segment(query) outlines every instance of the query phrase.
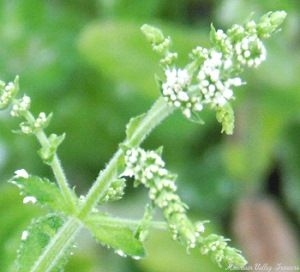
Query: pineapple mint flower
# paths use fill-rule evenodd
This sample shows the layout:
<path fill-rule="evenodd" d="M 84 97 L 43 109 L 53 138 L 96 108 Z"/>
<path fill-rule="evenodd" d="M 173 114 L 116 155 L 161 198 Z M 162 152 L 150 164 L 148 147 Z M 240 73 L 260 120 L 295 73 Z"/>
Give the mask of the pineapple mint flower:
<path fill-rule="evenodd" d="M 232 61 L 224 56 L 222 53 L 214 50 L 211 50 L 207 55 L 205 60 L 202 65 L 198 73 L 197 78 L 199 82 L 199 89 L 202 94 L 204 98 L 204 103 L 209 104 L 214 107 L 217 106 L 223 106 L 230 100 L 234 98 L 233 94 L 232 87 L 239 86 L 243 84 L 241 79 L 238 77 L 231 78 L 227 78 L 227 70 L 232 67 Z"/>
<path fill-rule="evenodd" d="M 206 106 L 217 111 L 217 119 L 222 125 L 222 131 L 228 134 L 232 134 L 234 125 L 234 115 L 230 103 L 235 98 L 233 88 L 245 84 L 239 76 L 245 68 L 257 68 L 262 62 L 266 60 L 267 52 L 262 40 L 264 38 L 269 38 L 271 34 L 277 30 L 287 14 L 284 11 L 268 12 L 256 23 L 253 19 L 242 25 L 235 24 L 225 32 L 220 29 L 217 30 L 211 25 L 210 38 L 213 47 L 207 49 L 198 45 L 190 54 L 191 60 L 184 68 L 177 68 L 174 63 L 175 59 L 170 57 L 170 54 L 177 54 L 169 52 L 170 42 L 170 38 L 165 38 L 159 29 L 146 25 L 141 28 L 143 32 L 152 45 L 153 50 L 163 56 L 161 62 L 164 72 L 164 78 L 161 85 L 161 91 L 162 95 L 170 105 L 181 110 L 186 117 L 191 120 L 199 121 L 198 113 Z"/>
<path fill-rule="evenodd" d="M 256 35 L 249 36 L 245 37 L 241 40 L 241 41 L 235 44 L 235 52 L 237 56 L 237 61 L 242 65 L 250 67 L 258 67 L 262 62 L 266 60 L 266 50 L 262 42 Z"/>
<path fill-rule="evenodd" d="M 162 94 L 168 103 L 178 108 L 181 108 L 184 115 L 190 119 L 192 111 L 201 111 L 203 107 L 200 98 L 195 96 L 191 97 L 187 92 L 187 88 L 191 81 L 191 77 L 186 69 L 169 68 L 165 70 L 166 81 L 162 85 Z"/>

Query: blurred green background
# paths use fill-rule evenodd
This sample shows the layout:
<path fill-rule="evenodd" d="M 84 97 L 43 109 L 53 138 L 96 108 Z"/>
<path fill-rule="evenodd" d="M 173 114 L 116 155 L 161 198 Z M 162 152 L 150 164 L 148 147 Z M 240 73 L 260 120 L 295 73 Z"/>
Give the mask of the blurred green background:
<path fill-rule="evenodd" d="M 189 215 L 196 219 L 210 219 L 209 228 L 233 239 L 232 244 L 242 248 L 247 253 L 248 249 L 239 238 L 241 234 L 238 230 L 241 222 L 249 222 L 242 228 L 242 237 L 247 237 L 247 227 L 254 229 L 257 224 L 257 213 L 248 221 L 238 216 L 243 199 L 270 200 L 276 219 L 283 224 L 281 229 L 273 232 L 275 236 L 287 232 L 295 243 L 287 245 L 298 258 L 300 211 L 300 118 L 300 1 L 252 0 L 148 0 L 87 0 L 50 1 L 30 0 L 0 0 L 0 79 L 7 81 L 12 80 L 16 74 L 20 75 L 21 92 L 31 96 L 33 112 L 54 112 L 54 117 L 47 131 L 58 133 L 66 132 L 67 138 L 58 151 L 71 184 L 79 194 L 84 194 L 124 137 L 124 129 L 129 118 L 146 111 L 159 94 L 153 75 L 159 71 L 158 60 L 138 28 L 146 22 L 161 27 L 165 33 L 173 38 L 173 48 L 180 53 L 179 63 L 184 64 L 191 49 L 197 45 L 209 46 L 209 30 L 211 21 L 218 28 L 226 29 L 234 23 L 243 23 L 253 11 L 255 19 L 270 10 L 284 9 L 289 15 L 280 32 L 266 42 L 269 58 L 259 69 L 246 71 L 243 77 L 248 84 L 236 90 L 234 105 L 236 112 L 236 130 L 233 136 L 222 135 L 213 113 L 204 113 L 205 126 L 190 123 L 179 113 L 175 113 L 146 140 L 144 147 L 154 149 L 163 145 L 168 168 L 179 175 L 178 182 L 180 194 L 190 207 Z M 39 147 L 34 137 L 21 136 L 10 132 L 17 128 L 18 122 L 9 117 L 9 112 L 5 111 L 0 114 L 0 271 L 13 271 L 10 265 L 15 257 L 20 234 L 32 217 L 43 212 L 33 207 L 24 207 L 17 189 L 6 183 L 16 169 L 26 168 L 32 174 L 52 177 L 49 169 L 41 163 L 36 151 Z M 148 256 L 145 260 L 137 261 L 122 258 L 94 243 L 88 233 L 82 232 L 78 240 L 78 248 L 69 263 L 66 271 L 144 272 L 223 271 L 210 261 L 209 257 L 202 257 L 197 252 L 187 255 L 184 249 L 174 243 L 166 233 L 152 232 L 146 245 Z M 144 190 L 133 190 L 129 183 L 125 199 L 105 208 L 114 214 L 139 218 L 146 200 Z M 271 233 L 273 224 L 268 220 L 260 224 L 267 224 Z M 285 262 L 278 255 L 277 262 Z"/>

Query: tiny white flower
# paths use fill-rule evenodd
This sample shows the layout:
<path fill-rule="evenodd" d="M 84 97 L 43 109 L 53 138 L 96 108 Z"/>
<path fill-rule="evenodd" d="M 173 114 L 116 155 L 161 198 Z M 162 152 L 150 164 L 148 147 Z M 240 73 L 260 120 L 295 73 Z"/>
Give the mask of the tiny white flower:
<path fill-rule="evenodd" d="M 199 81 L 205 80 L 206 76 L 203 70 L 200 70 L 197 77 L 198 77 Z"/>
<path fill-rule="evenodd" d="M 221 94 L 217 94 L 214 100 L 215 100 L 215 103 L 220 106 L 224 106 L 225 105 L 227 101 L 226 100 Z"/>
<path fill-rule="evenodd" d="M 245 50 L 243 54 L 245 58 L 249 58 L 251 55 L 251 54 L 250 50 Z"/>
<path fill-rule="evenodd" d="M 201 83 L 202 86 L 205 87 L 209 86 L 209 84 L 210 84 L 208 80 L 203 80 Z"/>
<path fill-rule="evenodd" d="M 224 68 L 225 70 L 228 69 L 232 66 L 232 60 L 228 58 L 224 61 Z"/>
<path fill-rule="evenodd" d="M 193 106 L 194 110 L 198 111 L 202 111 L 203 107 L 204 106 L 200 103 L 197 103 Z"/>
<path fill-rule="evenodd" d="M 188 108 L 187 108 L 183 110 L 183 114 L 188 118 L 192 117 L 191 116 L 191 110 Z"/>
<path fill-rule="evenodd" d="M 24 241 L 28 238 L 29 234 L 30 233 L 26 230 L 24 230 L 21 235 L 21 240 Z"/>
<path fill-rule="evenodd" d="M 166 77 L 166 81 L 168 85 L 172 85 L 176 83 L 177 79 L 177 74 L 175 69 L 167 69 L 165 72 Z"/>
<path fill-rule="evenodd" d="M 122 176 L 129 177 L 133 177 L 134 175 L 134 171 L 131 169 L 127 169 L 120 175 Z"/>
<path fill-rule="evenodd" d="M 211 53 L 211 58 L 210 58 L 212 66 L 220 66 L 222 63 L 222 53 L 220 52 L 218 52 L 214 50 Z"/>
<path fill-rule="evenodd" d="M 15 86 L 13 82 L 9 82 L 5 87 L 5 91 L 9 93 L 10 92 L 12 92 L 15 88 Z"/>
<path fill-rule="evenodd" d="M 20 170 L 16 170 L 14 173 L 16 178 L 25 178 L 25 179 L 29 178 L 29 176 L 28 172 L 24 169 L 18 169 Z"/>
<path fill-rule="evenodd" d="M 241 79 L 242 78 L 236 77 L 234 78 L 232 78 L 228 80 L 229 84 L 233 86 L 236 86 L 237 87 L 242 85 L 243 83 Z"/>
<path fill-rule="evenodd" d="M 216 84 L 217 89 L 221 91 L 222 90 L 224 89 L 224 84 L 220 81 L 218 81 L 214 84 Z"/>
<path fill-rule="evenodd" d="M 199 233 L 203 233 L 205 230 L 204 224 L 200 222 L 201 223 L 196 224 L 196 231 Z"/>
<path fill-rule="evenodd" d="M 178 79 L 177 80 L 180 85 L 185 85 L 189 83 L 190 79 L 190 77 L 186 69 L 178 69 L 177 74 Z"/>
<path fill-rule="evenodd" d="M 213 94 L 214 93 L 216 89 L 215 85 L 211 84 L 208 86 L 209 93 Z"/>
<path fill-rule="evenodd" d="M 181 104 L 179 101 L 174 101 L 174 106 L 178 108 L 182 105 Z"/>
<path fill-rule="evenodd" d="M 25 198 L 24 196 L 23 203 L 23 204 L 27 204 L 30 203 L 34 204 L 38 201 L 37 200 L 34 196 L 26 196 Z"/>
<path fill-rule="evenodd" d="M 215 82 L 219 79 L 220 75 L 220 71 L 218 69 L 214 69 L 210 74 L 210 77 L 213 82 Z"/>
<path fill-rule="evenodd" d="M 233 97 L 233 91 L 230 89 L 226 88 L 223 92 L 223 96 L 228 100 Z"/>
<path fill-rule="evenodd" d="M 182 101 L 188 101 L 189 99 L 189 97 L 187 93 L 182 91 L 178 93 L 178 99 Z"/>

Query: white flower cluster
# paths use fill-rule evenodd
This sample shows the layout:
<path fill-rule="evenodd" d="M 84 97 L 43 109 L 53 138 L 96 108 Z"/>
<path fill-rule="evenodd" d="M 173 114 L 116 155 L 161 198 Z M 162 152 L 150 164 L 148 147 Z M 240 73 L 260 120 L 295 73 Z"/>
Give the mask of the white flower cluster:
<path fill-rule="evenodd" d="M 124 194 L 125 185 L 125 180 L 122 178 L 115 180 L 111 185 L 107 191 L 105 195 L 101 201 L 103 202 L 114 201 L 121 199 Z"/>
<path fill-rule="evenodd" d="M 165 168 L 165 164 L 158 153 L 154 151 L 146 151 L 140 148 L 133 148 L 126 151 L 125 158 L 126 169 L 122 175 L 127 176 L 134 177 L 136 181 L 141 183 L 150 189 L 150 195 L 152 200 L 158 196 L 158 192 L 168 188 L 168 191 L 175 192 L 177 188 L 176 187 L 173 176 L 170 176 L 169 172 Z"/>
<path fill-rule="evenodd" d="M 34 133 L 40 130 L 46 128 L 49 123 L 51 118 L 51 114 L 47 116 L 45 112 L 40 112 L 38 116 L 35 120 L 31 122 L 32 121 L 21 122 L 20 125 L 21 132 L 25 134 L 29 134 Z"/>
<path fill-rule="evenodd" d="M 183 69 L 171 68 L 173 69 L 167 68 L 165 71 L 166 81 L 162 85 L 162 93 L 166 100 L 171 104 L 178 108 L 181 108 L 184 115 L 188 118 L 190 118 L 193 111 L 200 111 L 204 108 L 198 96 L 194 96 L 190 97 L 187 91 L 187 88 L 191 82 L 191 78 L 187 70 Z"/>
<path fill-rule="evenodd" d="M 186 215 L 187 206 L 181 200 L 179 196 L 175 193 L 177 189 L 175 182 L 176 177 L 165 169 L 165 164 L 158 153 L 153 151 L 146 151 L 140 148 L 126 150 L 125 159 L 126 168 L 122 175 L 134 177 L 136 182 L 142 183 L 145 187 L 149 189 L 149 197 L 155 204 L 157 206 L 163 210 L 164 215 L 168 222 L 173 238 L 182 242 L 189 248 L 194 248 L 200 233 L 204 232 L 204 225 L 199 223 L 195 226 L 189 221 Z"/>
<path fill-rule="evenodd" d="M 202 110 L 204 105 L 208 105 L 214 108 L 222 107 L 234 98 L 233 88 L 243 85 L 241 78 L 235 75 L 245 67 L 256 67 L 262 63 L 266 58 L 266 50 L 258 34 L 258 26 L 253 20 L 244 26 L 235 25 L 226 33 L 222 30 L 215 30 L 212 26 L 211 33 L 211 39 L 214 45 L 213 49 L 208 49 L 198 46 L 193 50 L 191 55 L 192 59 L 199 63 L 199 68 L 189 72 L 185 69 L 170 68 L 166 68 L 165 73 L 165 81 L 162 85 L 162 94 L 170 104 L 181 109 L 185 116 L 190 118 L 193 112 L 198 112 Z M 196 92 L 194 82 L 196 81 L 198 92 Z M 196 79 L 193 81 L 194 73 L 196 73 Z"/>
<path fill-rule="evenodd" d="M 48 118 L 45 112 L 40 112 L 33 125 L 35 129 L 41 129 L 46 127 L 47 126 L 49 117 Z"/>
<path fill-rule="evenodd" d="M 11 116 L 15 117 L 19 117 L 20 116 L 24 113 L 29 110 L 30 106 L 31 100 L 29 96 L 24 95 L 21 99 L 17 100 L 13 105 L 11 112 L 10 111 Z"/>
<path fill-rule="evenodd" d="M 266 60 L 266 50 L 263 43 L 262 42 L 257 36 L 258 35 L 250 35 L 252 36 L 247 36 L 245 37 L 240 41 L 235 44 L 235 50 L 237 57 L 238 62 L 243 65 L 250 67 L 258 67 L 262 62 Z"/>
<path fill-rule="evenodd" d="M 243 84 L 241 79 L 239 77 L 231 78 L 227 78 L 227 70 L 232 69 L 232 62 L 230 58 L 226 58 L 223 53 L 213 50 L 209 51 L 205 57 L 206 57 L 198 73 L 197 78 L 199 82 L 199 88 L 204 98 L 204 103 L 209 104 L 213 106 L 224 106 L 228 101 L 234 98 L 232 88 Z"/>
<path fill-rule="evenodd" d="M 18 78 L 16 78 L 15 82 L 10 82 L 6 84 L 2 81 L 0 81 L 0 108 L 4 108 L 8 106 L 8 105 L 13 99 L 18 91 Z"/>

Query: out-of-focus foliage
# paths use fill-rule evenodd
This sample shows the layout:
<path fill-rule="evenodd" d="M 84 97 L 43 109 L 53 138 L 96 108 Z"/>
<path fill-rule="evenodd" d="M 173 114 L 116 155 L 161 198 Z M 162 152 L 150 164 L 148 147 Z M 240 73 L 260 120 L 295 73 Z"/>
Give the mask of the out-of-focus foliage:
<path fill-rule="evenodd" d="M 154 148 L 164 145 L 164 157 L 171 171 L 179 174 L 179 188 L 185 201 L 189 203 L 194 218 L 212 218 L 211 228 L 219 228 L 227 219 L 236 200 L 249 192 L 267 190 L 274 194 L 291 214 L 297 215 L 299 228 L 300 158 L 300 79 L 299 75 L 300 65 L 300 2 L 296 0 L 283 1 L 265 0 L 233 0 L 171 1 L 164 0 L 142 1 L 138 0 L 44 1 L 35 0 L 19 1 L 0 0 L 0 79 L 12 80 L 16 73 L 20 75 L 21 91 L 31 96 L 33 111 L 54 112 L 54 117 L 48 132 L 66 133 L 66 139 L 60 148 L 59 153 L 71 182 L 79 193 L 85 193 L 94 178 L 116 149 L 118 144 L 125 136 L 125 125 L 130 117 L 141 113 L 149 107 L 159 93 L 154 77 L 159 71 L 157 60 L 138 28 L 144 23 L 156 24 L 173 37 L 173 46 L 180 54 L 180 63 L 184 63 L 188 52 L 198 43 L 206 47 L 209 41 L 208 32 L 211 21 L 218 28 L 226 28 L 234 23 L 241 23 L 254 11 L 254 18 L 270 10 L 283 9 L 288 12 L 288 18 L 280 33 L 267 43 L 268 59 L 258 70 L 243 74 L 247 84 L 235 92 L 236 125 L 235 134 L 230 137 L 220 135 L 220 128 L 212 114 L 204 113 L 205 126 L 201 126 L 187 122 L 179 113 L 172 116 L 150 136 L 145 145 Z M 34 139 L 10 133 L 17 126 L 5 112 L 0 114 L 0 172 L 1 176 L 0 199 L 1 222 L 0 227 L 0 261 L 2 270 L 6 271 L 16 255 L 15 251 L 22 231 L 33 217 L 43 211 L 21 205 L 22 201 L 16 194 L 16 189 L 5 184 L 16 169 L 24 168 L 34 175 L 49 176 L 49 169 L 41 163 L 37 152 L 38 146 Z M 155 232 L 148 242 L 149 253 L 146 260 L 142 262 L 122 259 L 86 240 L 80 239 L 79 244 L 85 250 L 76 250 L 68 266 L 67 271 L 107 271 L 159 271 L 161 266 L 166 271 L 175 271 L 176 267 L 185 267 L 189 271 L 219 271 L 207 258 L 201 258 L 196 254 L 187 255 L 183 250 L 175 248 L 169 237 Z M 139 191 L 134 191 L 129 187 L 123 212 L 131 214 L 144 202 L 134 202 Z M 279 174 L 275 191 L 269 177 L 275 170 Z M 116 205 L 109 209 L 119 211 L 120 207 Z"/>

